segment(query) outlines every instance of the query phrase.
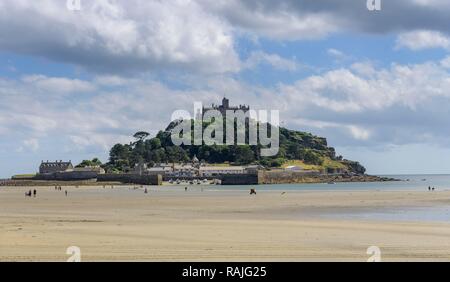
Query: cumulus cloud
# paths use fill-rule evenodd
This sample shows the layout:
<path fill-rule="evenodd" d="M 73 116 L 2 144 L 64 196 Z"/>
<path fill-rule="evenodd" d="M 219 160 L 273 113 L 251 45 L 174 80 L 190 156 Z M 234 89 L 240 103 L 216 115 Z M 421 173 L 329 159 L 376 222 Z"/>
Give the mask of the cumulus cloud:
<path fill-rule="evenodd" d="M 232 25 L 244 32 L 279 40 L 298 40 L 322 38 L 335 32 L 352 31 L 375 34 L 405 32 L 423 29 L 449 33 L 450 20 L 448 16 L 450 6 L 446 0 L 418 0 L 414 1 L 408 0 L 384 1 L 382 11 L 375 13 L 367 12 L 366 1 L 342 0 L 338 1 L 332 0 L 313 1 L 305 0 L 286 0 L 282 1 L 260 0 L 249 0 L 245 1 L 231 0 L 222 0 L 216 1 L 200 0 L 204 6 L 227 19 Z"/>
<path fill-rule="evenodd" d="M 450 72 L 443 61 L 406 65 L 392 64 L 390 68 L 376 68 L 368 63 L 357 63 L 348 68 L 342 68 L 329 71 L 322 74 L 308 77 L 291 84 L 283 84 L 276 91 L 289 106 L 284 109 L 285 119 L 290 121 L 294 124 L 300 120 L 308 120 L 302 124 L 306 129 L 326 135 L 342 146 L 357 144 L 365 146 L 396 144 L 425 143 L 435 143 L 446 146 L 450 141 L 447 133 L 450 127 L 446 121 L 450 116 L 446 107 L 450 101 L 450 94 L 447 90 L 450 86 Z"/>
<path fill-rule="evenodd" d="M 105 76 L 85 81 L 79 81 L 84 84 L 93 85 L 96 89 L 95 93 L 74 98 L 61 96 L 57 87 L 50 87 L 42 91 L 42 85 L 35 83 L 35 79 L 0 79 L 0 129 L 4 134 L 3 142 L 9 138 L 26 140 L 21 146 L 26 145 L 35 150 L 40 149 L 36 145 L 36 141 L 40 139 L 59 139 L 60 143 L 69 142 L 76 146 L 67 150 L 86 147 L 96 148 L 101 151 L 106 152 L 111 145 L 117 142 L 129 142 L 133 133 L 139 130 L 144 130 L 155 133 L 169 124 L 172 111 L 179 109 L 184 109 L 191 106 L 193 100 L 202 101 L 202 97 L 215 97 L 211 101 L 219 100 L 220 96 L 206 91 L 188 91 L 174 90 L 158 82 L 115 77 L 112 81 L 121 81 L 120 85 L 112 88 L 109 84 L 105 86 Z M 46 80 L 53 80 L 53 77 L 45 77 Z M 44 77 L 37 75 L 32 77 Z"/>
<path fill-rule="evenodd" d="M 397 40 L 396 44 L 396 48 L 408 48 L 412 50 L 419 50 L 433 48 L 437 48 L 450 49 L 450 37 L 440 32 L 434 31 L 422 30 L 414 31 L 400 34 Z"/>
<path fill-rule="evenodd" d="M 195 1 L 176 0 L 172 1 L 110 1 L 106 0 L 82 1 L 82 11 L 71 11 L 66 8 L 66 1 L 48 0 L 44 1 L 4 0 L 0 12 L 0 49 L 15 52 L 42 56 L 55 60 L 80 65 L 93 70 L 108 72 L 145 71 L 161 69 L 184 69 L 208 72 L 226 72 L 239 70 L 239 59 L 234 49 L 234 41 L 229 25 L 223 22 L 213 14 L 209 13 Z"/>
<path fill-rule="evenodd" d="M 297 82 L 293 85 L 282 86 L 282 92 L 286 93 L 301 104 L 313 104 L 318 107 L 330 109 L 335 112 L 363 112 L 369 110 L 381 110 L 395 105 L 399 105 L 414 109 L 427 99 L 438 97 L 450 97 L 450 95 L 445 89 L 450 86 L 449 73 L 440 63 L 428 62 L 423 64 L 409 65 L 394 64 L 388 69 L 383 69 L 361 72 L 361 64 L 356 71 L 344 68 L 330 71 L 320 75 L 312 76 Z"/>
<path fill-rule="evenodd" d="M 39 1 L 15 0 L 3 0 L 0 12 L 0 50 L 44 57 L 60 62 L 75 64 L 95 72 L 122 73 L 148 71 L 181 70 L 189 72 L 214 73 L 239 72 L 242 63 L 237 52 L 236 39 L 241 36 L 248 36 L 285 41 L 320 39 L 337 32 L 348 31 L 377 34 L 404 33 L 399 39 L 399 46 L 417 49 L 438 45 L 447 48 L 450 22 L 448 1 L 411 0 L 385 1 L 381 13 L 372 13 L 366 10 L 366 1 L 342 0 L 309 1 L 305 0 L 285 0 L 281 1 L 261 0 L 240 1 L 236 0 L 176 0 L 172 1 L 112 0 L 82 1 L 82 11 L 71 11 L 66 8 L 66 1 L 51 0 Z"/>
<path fill-rule="evenodd" d="M 313 11 L 305 7 L 295 7 L 303 1 L 281 1 L 256 1 L 220 0 L 216 1 L 198 0 L 213 13 L 225 18 L 234 28 L 240 32 L 254 35 L 258 37 L 262 37 L 280 40 L 317 39 L 339 30 L 340 23 L 340 19 L 332 17 L 327 8 L 320 10 Z"/>

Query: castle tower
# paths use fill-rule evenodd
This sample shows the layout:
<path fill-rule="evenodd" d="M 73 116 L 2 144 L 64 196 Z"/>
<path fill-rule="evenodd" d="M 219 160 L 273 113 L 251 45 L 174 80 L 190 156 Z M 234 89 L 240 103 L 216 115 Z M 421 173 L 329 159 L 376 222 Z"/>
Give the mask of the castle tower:
<path fill-rule="evenodd" d="M 229 109 L 229 101 L 228 99 L 224 97 L 222 100 L 222 105 L 225 110 L 228 109 Z"/>

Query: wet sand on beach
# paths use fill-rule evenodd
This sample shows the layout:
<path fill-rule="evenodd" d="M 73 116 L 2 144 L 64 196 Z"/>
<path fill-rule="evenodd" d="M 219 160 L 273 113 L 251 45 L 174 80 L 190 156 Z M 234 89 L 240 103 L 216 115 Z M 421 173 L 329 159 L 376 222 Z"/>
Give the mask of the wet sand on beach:
<path fill-rule="evenodd" d="M 427 192 L 417 191 L 289 191 L 283 195 L 280 191 L 264 191 L 250 197 L 249 191 L 232 191 L 205 188 L 203 193 L 198 185 L 185 191 L 183 187 L 149 187 L 149 193 L 130 187 L 118 186 L 113 189 L 98 187 L 63 187 L 62 191 L 56 191 L 51 187 L 37 187 L 37 198 L 27 198 L 23 195 L 31 188 L 22 187 L 0 188 L 0 261 L 67 261 L 66 249 L 71 246 L 80 246 L 82 261 L 365 261 L 370 257 L 366 253 L 367 248 L 374 245 L 380 248 L 383 261 L 450 261 L 450 222 L 371 220 L 344 217 L 340 218 L 338 214 L 366 210 L 382 210 L 392 208 L 450 206 L 450 191 Z M 63 195 L 66 189 L 69 196 Z M 326 216 L 336 214 L 333 218 Z"/>

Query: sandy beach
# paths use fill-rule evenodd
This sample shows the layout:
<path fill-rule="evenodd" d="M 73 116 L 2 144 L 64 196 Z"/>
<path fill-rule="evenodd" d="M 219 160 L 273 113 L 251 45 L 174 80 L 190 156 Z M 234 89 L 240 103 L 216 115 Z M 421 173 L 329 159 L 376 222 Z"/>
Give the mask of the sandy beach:
<path fill-rule="evenodd" d="M 37 187 L 37 198 L 25 198 L 24 193 L 30 189 L 26 187 L 0 188 L 0 261 L 67 261 L 66 249 L 70 246 L 78 246 L 81 250 L 82 261 L 365 261 L 370 257 L 366 253 L 367 248 L 374 245 L 380 248 L 383 261 L 450 261 L 450 223 L 426 221 L 401 221 L 342 218 L 338 215 L 367 210 L 377 211 L 392 208 L 412 207 L 423 208 L 450 205 L 450 191 L 425 192 L 419 191 L 287 191 L 259 191 L 256 196 L 250 196 L 247 191 L 229 191 L 223 189 L 192 187 L 186 192 L 183 187 L 150 187 L 148 193 L 130 186 L 118 186 L 113 189 L 98 187 L 63 187 L 63 191 L 56 191 L 51 187 Z M 69 196 L 63 195 L 66 189 Z"/>

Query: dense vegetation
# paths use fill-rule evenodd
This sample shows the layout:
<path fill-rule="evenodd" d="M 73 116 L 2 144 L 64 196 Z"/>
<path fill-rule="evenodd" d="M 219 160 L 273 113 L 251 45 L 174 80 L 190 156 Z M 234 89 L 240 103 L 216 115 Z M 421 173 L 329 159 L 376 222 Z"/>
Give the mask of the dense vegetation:
<path fill-rule="evenodd" d="M 189 162 L 195 155 L 199 160 L 214 164 L 219 163 L 227 163 L 231 165 L 236 165 L 259 164 L 266 167 L 279 167 L 291 160 L 299 160 L 303 164 L 311 165 L 311 167 L 318 169 L 344 169 L 348 171 L 359 173 L 364 173 L 365 169 L 359 163 L 345 160 L 340 156 L 336 156 L 335 149 L 328 146 L 325 138 L 315 136 L 309 133 L 290 130 L 284 128 L 280 128 L 280 146 L 279 153 L 273 157 L 261 157 L 260 152 L 261 146 L 240 145 L 228 146 L 224 145 L 178 146 L 174 146 L 171 139 L 171 132 L 178 123 L 174 122 L 167 127 L 165 131 L 161 131 L 153 138 L 148 138 L 149 134 L 143 131 L 138 132 L 134 135 L 135 141 L 129 144 L 116 144 L 111 148 L 109 156 L 109 162 L 102 167 L 112 172 L 119 172 L 126 171 L 135 166 L 135 164 L 142 162 L 152 166 L 156 163 Z M 202 126 L 206 127 L 207 123 Z"/>
<path fill-rule="evenodd" d="M 77 168 L 94 167 L 101 166 L 102 164 L 102 162 L 97 158 L 95 158 L 91 160 L 84 160 L 79 164 L 75 167 Z"/>

